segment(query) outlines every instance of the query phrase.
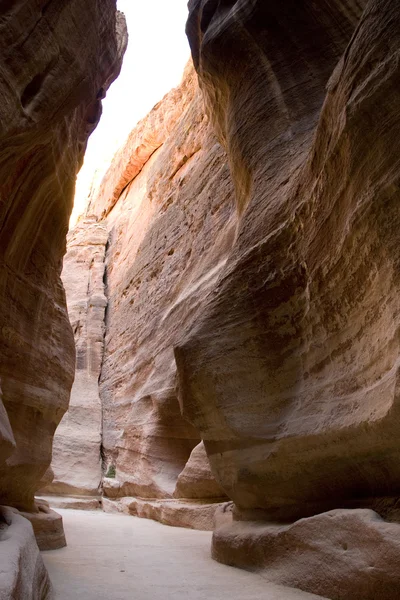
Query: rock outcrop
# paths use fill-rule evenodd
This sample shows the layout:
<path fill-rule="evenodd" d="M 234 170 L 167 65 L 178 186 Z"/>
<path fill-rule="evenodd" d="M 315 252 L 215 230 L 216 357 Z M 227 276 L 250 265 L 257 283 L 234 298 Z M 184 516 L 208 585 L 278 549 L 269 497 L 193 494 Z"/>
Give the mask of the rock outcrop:
<path fill-rule="evenodd" d="M 9 508 L 2 508 L 0 514 L 0 600 L 20 599 L 27 600 L 54 600 L 53 589 L 37 545 L 31 523 L 23 517 Z"/>
<path fill-rule="evenodd" d="M 211 472 L 209 461 L 205 451 L 203 441 L 193 449 L 183 471 L 180 474 L 178 478 L 174 493 L 175 498 L 208 499 L 220 499 L 225 497 L 225 493 L 216 480 Z"/>
<path fill-rule="evenodd" d="M 399 574 L 400 558 L 400 524 L 385 523 L 374 511 L 365 509 L 345 510 L 338 509 L 297 521 L 288 525 L 235 522 L 221 526 L 214 532 L 212 552 L 215 559 L 225 564 L 258 571 L 269 581 L 312 592 L 333 600 L 397 600 L 400 596 L 400 578 Z"/>
<path fill-rule="evenodd" d="M 66 546 L 66 540 L 64 532 L 62 516 L 49 508 L 49 504 L 45 501 L 36 499 L 36 504 L 39 512 L 33 513 L 21 512 L 20 514 L 31 522 L 38 546 L 40 550 L 55 550 Z"/>
<path fill-rule="evenodd" d="M 53 445 L 53 457 L 51 466 L 54 476 L 53 481 L 40 492 L 58 495 L 98 495 L 101 485 L 102 473 L 101 448 L 102 410 L 98 385 L 102 364 L 105 328 L 104 321 L 107 302 L 104 292 L 104 263 L 108 234 L 104 225 L 96 223 L 95 219 L 84 219 L 78 223 L 67 238 L 67 252 L 63 263 L 62 279 L 66 292 L 68 312 L 75 338 L 76 354 L 75 380 L 72 389 L 69 407 L 56 432 Z"/>

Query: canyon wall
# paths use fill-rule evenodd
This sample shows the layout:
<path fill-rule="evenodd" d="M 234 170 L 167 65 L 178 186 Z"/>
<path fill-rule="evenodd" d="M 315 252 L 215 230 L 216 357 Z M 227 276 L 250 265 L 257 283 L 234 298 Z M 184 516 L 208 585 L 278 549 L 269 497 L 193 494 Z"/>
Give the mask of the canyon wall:
<path fill-rule="evenodd" d="M 173 349 L 190 323 L 196 320 L 214 285 L 233 240 L 236 221 L 233 199 L 233 189 L 226 158 L 204 113 L 202 99 L 191 63 L 186 69 L 181 85 L 169 93 L 131 133 L 125 145 L 116 155 L 100 186 L 92 192 L 85 215 L 70 234 L 62 278 L 66 289 L 69 314 L 74 331 L 77 350 L 76 376 L 69 409 L 55 435 L 53 462 L 54 480 L 41 491 L 46 494 L 75 496 L 67 502 L 85 502 L 80 496 L 104 492 L 103 508 L 154 517 L 169 523 L 208 529 L 213 527 L 216 504 L 227 499 L 224 490 L 215 481 L 199 434 L 181 415 L 176 390 L 176 370 Z M 100 453 L 103 461 L 103 476 L 101 485 Z M 98 418 L 102 412 L 101 439 Z"/>
<path fill-rule="evenodd" d="M 75 379 L 72 387 L 69 408 L 56 431 L 53 443 L 53 456 L 52 461 L 53 481 L 42 491 L 46 493 L 65 495 L 99 495 L 102 477 L 101 446 L 102 411 L 98 383 L 102 364 L 105 327 L 104 320 L 107 301 L 104 292 L 104 268 L 105 254 L 108 235 L 106 228 L 92 219 L 85 219 L 79 223 L 67 237 L 67 250 L 63 264 L 62 279 L 66 292 L 68 312 L 75 339 L 76 355 Z"/>
<path fill-rule="evenodd" d="M 176 391 L 176 369 L 173 350 L 190 322 L 196 320 L 225 261 L 234 234 L 235 216 L 232 201 L 232 188 L 225 155 L 212 134 L 204 112 L 192 68 L 186 75 L 182 85 L 160 104 L 132 136 L 134 144 L 148 160 L 142 160 L 140 174 L 125 187 L 107 219 L 110 238 L 107 260 L 107 291 L 109 302 L 107 314 L 105 352 L 100 385 L 103 408 L 103 445 L 107 463 L 115 465 L 120 495 L 150 498 L 172 498 L 175 494 L 177 481 L 193 450 L 201 441 L 198 432 L 181 417 Z M 148 135 L 154 132 L 154 111 L 171 132 L 155 153 L 151 144 L 148 153 L 142 149 L 148 145 Z M 137 153 L 129 152 L 135 163 Z M 90 209 L 96 210 L 96 202 Z"/>
<path fill-rule="evenodd" d="M 183 413 L 201 434 L 214 474 L 235 503 L 233 524 L 224 526 L 214 535 L 213 556 L 229 564 L 267 568 L 267 577 L 335 599 L 398 598 L 398 525 L 386 523 L 376 513 L 359 507 L 371 507 L 388 520 L 398 520 L 399 470 L 399 401 L 398 397 L 399 335 L 399 236 L 400 26 L 398 1 L 276 2 L 191 0 L 187 31 L 203 94 L 219 138 L 227 152 L 236 191 L 238 221 L 237 236 L 211 297 L 182 343 L 175 347 L 179 378 L 179 395 Z M 289 522 L 309 516 L 291 526 L 266 527 L 266 522 Z"/>
<path fill-rule="evenodd" d="M 37 514 L 36 528 L 47 512 L 34 505 L 34 494 L 51 460 L 53 434 L 67 407 L 74 374 L 74 344 L 65 304 L 65 296 L 60 277 L 69 217 L 72 207 L 76 174 L 81 166 L 88 136 L 97 124 L 101 113 L 101 101 L 109 85 L 119 72 L 127 38 L 124 17 L 116 12 L 116 0 L 90 0 L 84 3 L 74 0 L 2 1 L 0 10 L 0 199 L 0 503 Z M 6 517 L 4 524 L 8 532 L 0 541 L 1 553 L 13 560 L 17 557 L 22 569 L 41 568 L 37 575 L 47 590 L 39 560 L 25 562 L 26 553 L 33 557 L 30 540 L 19 540 L 32 527 L 20 525 L 17 517 Z M 13 543 L 16 549 L 14 559 L 9 551 Z M 34 592 L 28 576 L 27 589 Z"/>
<path fill-rule="evenodd" d="M 398 493 L 399 472 L 397 432 L 398 301 L 396 267 L 397 262 L 399 82 L 398 55 L 400 24 L 395 15 L 399 3 L 370 2 L 348 47 L 349 38 L 361 14 L 359 2 L 331 3 L 331 11 L 306 1 L 289 6 L 281 3 L 239 3 L 209 12 L 210 3 L 192 2 L 188 31 L 207 104 L 228 150 L 241 216 L 236 241 L 211 300 L 183 345 L 176 349 L 183 411 L 201 432 L 210 459 L 223 485 L 240 509 L 261 509 L 265 518 L 286 520 L 304 516 L 333 507 Z"/>
<path fill-rule="evenodd" d="M 291 1 L 286 2 L 190 0 L 187 30 L 202 93 L 189 66 L 181 86 L 167 95 L 133 131 L 90 200 L 86 216 L 107 231 L 105 340 L 100 379 L 102 410 L 103 508 L 156 518 L 172 524 L 207 527 L 217 511 L 212 556 L 227 564 L 264 571 L 268 579 L 337 600 L 391 600 L 398 597 L 399 475 L 397 374 L 399 361 L 398 236 L 400 94 L 400 1 L 383 0 Z M 228 496 L 234 506 L 215 507 Z"/>

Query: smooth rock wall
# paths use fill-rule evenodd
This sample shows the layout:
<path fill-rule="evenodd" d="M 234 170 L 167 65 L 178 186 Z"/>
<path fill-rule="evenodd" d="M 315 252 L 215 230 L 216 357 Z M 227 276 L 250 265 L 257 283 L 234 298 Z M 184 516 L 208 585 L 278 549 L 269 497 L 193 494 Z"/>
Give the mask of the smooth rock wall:
<path fill-rule="evenodd" d="M 41 0 L 34 2 L 23 0 L 19 2 L 2 2 L 0 8 L 0 88 L 2 101 L 0 107 L 0 375 L 3 400 L 16 445 L 11 455 L 0 466 L 0 503 L 34 511 L 34 493 L 50 462 L 54 432 L 67 407 L 74 374 L 74 349 L 72 332 L 67 316 L 64 292 L 60 278 L 68 221 L 72 206 L 76 174 L 82 162 L 88 136 L 96 125 L 101 113 L 101 98 L 119 71 L 126 42 L 126 32 L 124 18 L 116 13 L 116 0 L 89 0 L 83 3 L 76 0 Z M 1 431 L 8 421 L 3 415 Z"/>
<path fill-rule="evenodd" d="M 374 498 L 399 495 L 399 469 L 397 376 L 399 357 L 398 209 L 399 135 L 400 128 L 398 55 L 400 41 L 399 2 L 370 1 L 350 42 L 365 3 L 355 2 L 243 2 L 216 4 L 192 1 L 188 29 L 196 66 L 209 110 L 227 149 L 237 192 L 240 221 L 236 240 L 210 301 L 184 343 L 176 349 L 183 412 L 202 435 L 214 473 L 241 513 L 273 520 L 289 520 L 341 506 L 374 506 Z"/>

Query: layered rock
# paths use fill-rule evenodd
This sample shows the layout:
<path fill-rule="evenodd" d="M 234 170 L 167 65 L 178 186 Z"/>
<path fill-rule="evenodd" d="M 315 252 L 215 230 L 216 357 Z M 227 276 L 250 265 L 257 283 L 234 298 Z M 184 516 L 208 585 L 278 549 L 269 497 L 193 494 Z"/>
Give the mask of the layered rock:
<path fill-rule="evenodd" d="M 158 521 L 166 525 L 177 527 L 181 527 L 204 531 L 213 531 L 216 525 L 216 519 L 219 513 L 222 512 L 226 503 L 218 503 L 211 501 L 196 501 L 184 499 L 144 499 L 132 497 L 123 497 L 119 499 L 113 500 L 107 497 L 102 497 L 102 508 L 104 512 L 111 513 L 122 513 L 128 515 L 151 519 Z"/>
<path fill-rule="evenodd" d="M 76 0 L 43 2 L 5 2 L 0 8 L 0 64 L 2 101 L 0 112 L 0 373 L 3 401 L 16 444 L 15 450 L 0 466 L 0 502 L 28 510 L 34 510 L 34 493 L 50 462 L 52 440 L 55 429 L 67 407 L 74 371 L 74 352 L 72 332 L 68 321 L 60 275 L 69 215 L 71 211 L 76 174 L 81 164 L 88 136 L 97 123 L 101 112 L 101 98 L 119 71 L 126 42 L 124 17 L 116 17 L 115 0 L 91 0 L 82 4 Z"/>
<path fill-rule="evenodd" d="M 96 196 L 92 196 L 87 212 L 105 223 L 109 234 L 106 268 L 108 305 L 106 320 L 105 350 L 100 383 L 103 412 L 103 448 L 106 477 L 103 482 L 105 495 L 113 499 L 127 497 L 131 498 L 186 499 L 215 502 L 226 495 L 214 480 L 204 451 L 195 452 L 186 471 L 182 474 L 193 450 L 201 441 L 199 434 L 181 415 L 176 392 L 176 370 L 173 348 L 181 339 L 186 328 L 198 318 L 224 264 L 234 236 L 236 217 L 232 200 L 233 188 L 225 155 L 217 141 L 204 114 L 202 102 L 192 66 L 188 66 L 181 86 L 169 93 L 137 127 L 130 135 L 126 145 L 116 156 Z M 164 510 L 169 510 L 173 503 L 169 501 Z"/>
<path fill-rule="evenodd" d="M 63 520 L 61 515 L 50 509 L 49 504 L 42 500 L 37 499 L 36 504 L 38 508 L 38 512 L 34 513 L 29 513 L 25 512 L 19 513 L 24 517 L 29 520 L 32 525 L 39 550 L 55 550 L 66 546 L 66 541 L 63 526 Z"/>
<path fill-rule="evenodd" d="M 266 568 L 268 577 L 337 599 L 390 599 L 398 596 L 398 525 L 385 523 L 374 513 L 357 509 L 306 518 L 287 527 L 264 525 L 259 521 L 292 521 L 338 507 L 373 507 L 387 518 L 398 519 L 399 469 L 398 434 L 399 296 L 398 265 L 400 86 L 400 38 L 399 3 L 383 0 L 334 2 L 218 2 L 191 0 L 188 27 L 193 56 L 208 110 L 228 155 L 236 190 L 238 221 L 237 236 L 211 297 L 184 340 L 175 350 L 183 414 L 199 429 L 216 478 L 235 503 L 233 524 L 224 526 L 214 537 L 214 557 L 232 565 Z"/>
<path fill-rule="evenodd" d="M 34 494 L 51 460 L 53 434 L 67 407 L 74 374 L 74 347 L 60 275 L 76 177 L 82 162 L 88 136 L 96 125 L 101 113 L 101 98 L 119 71 L 126 42 L 126 32 L 124 18 L 116 13 L 115 0 L 92 0 L 82 3 L 77 0 L 1 2 L 0 12 L 0 254 L 0 502 L 25 511 L 32 522 L 42 548 L 65 546 L 61 517 L 34 503 Z M 30 523 L 20 515 L 5 509 L 0 532 L 0 598 L 46 599 L 52 597 L 51 588 Z"/>
<path fill-rule="evenodd" d="M 95 495 L 99 493 L 102 477 L 101 444 L 102 411 L 98 385 L 103 355 L 104 335 L 104 320 L 107 301 L 104 292 L 104 269 L 105 253 L 108 235 L 105 226 L 92 219 L 84 219 L 78 223 L 68 236 L 67 251 L 63 264 L 62 279 L 66 292 L 68 312 L 75 338 L 76 354 L 76 368 L 68 412 L 64 416 L 54 437 L 52 467 L 54 479 L 42 492 L 59 495 Z"/>
<path fill-rule="evenodd" d="M 201 432 L 212 466 L 221 484 L 242 511 L 260 510 L 266 519 L 293 519 L 338 506 L 370 504 L 370 497 L 397 495 L 399 482 L 397 392 L 399 306 L 396 270 L 398 219 L 399 68 L 397 59 L 400 40 L 397 2 L 370 2 L 348 46 L 349 38 L 361 14 L 362 2 L 329 2 L 330 9 L 314 3 L 242 2 L 234 3 L 192 2 L 189 30 L 195 60 L 209 108 L 228 151 L 241 215 L 237 238 L 211 299 L 184 344 L 176 348 L 183 412 Z"/>

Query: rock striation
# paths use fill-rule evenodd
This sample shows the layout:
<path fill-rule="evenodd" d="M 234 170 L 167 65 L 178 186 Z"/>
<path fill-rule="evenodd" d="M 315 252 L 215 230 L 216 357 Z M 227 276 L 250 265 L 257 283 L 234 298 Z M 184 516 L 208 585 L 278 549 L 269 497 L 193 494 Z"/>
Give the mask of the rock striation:
<path fill-rule="evenodd" d="M 116 0 L 89 0 L 84 3 L 74 0 L 2 1 L 0 10 L 0 273 L 0 503 L 25 512 L 33 524 L 41 547 L 59 547 L 65 544 L 61 518 L 34 501 L 34 494 L 51 461 L 53 434 L 67 407 L 74 374 L 74 348 L 72 331 L 67 316 L 64 291 L 60 277 L 69 217 L 72 207 L 76 175 L 82 163 L 87 139 L 101 116 L 101 99 L 119 72 L 127 40 L 125 21 L 122 15 L 116 12 Z M 0 534 L 0 554 L 2 558 L 0 596 L 6 598 L 51 598 L 50 585 L 33 536 L 32 526 L 25 518 L 6 508 Z"/>
<path fill-rule="evenodd" d="M 192 2 L 189 30 L 193 51 L 208 106 L 228 150 L 241 216 L 236 240 L 210 301 L 184 343 L 176 349 L 183 412 L 201 432 L 214 472 L 240 510 L 260 510 L 266 518 L 285 520 L 306 516 L 327 509 L 398 493 L 397 427 L 398 308 L 396 275 L 398 132 L 400 124 L 397 81 L 400 76 L 397 61 L 400 28 L 395 15 L 398 3 L 372 2 L 365 11 L 349 45 L 350 36 L 361 15 L 362 2 L 334 2 L 330 11 L 307 1 L 295 4 L 251 2 L 227 3 L 211 10 L 211 3 Z M 238 64 L 249 67 L 246 76 L 237 78 Z"/>
<path fill-rule="evenodd" d="M 397 598 L 397 525 L 381 522 L 375 513 L 359 511 L 359 507 L 373 508 L 388 519 L 397 518 L 399 470 L 398 432 L 399 302 L 398 264 L 400 87 L 400 40 L 399 3 L 386 0 L 325 2 L 191 1 L 187 30 L 206 105 L 219 138 L 227 152 L 236 193 L 238 222 L 235 240 L 209 301 L 175 352 L 179 378 L 179 395 L 183 413 L 200 432 L 215 476 L 235 504 L 233 525 L 224 526 L 214 539 L 214 556 L 233 565 L 249 551 L 248 562 L 275 574 L 275 580 L 288 581 L 308 591 L 328 594 L 331 599 Z M 344 556 L 319 544 L 326 535 L 335 542 L 349 538 L 353 551 Z M 370 539 L 384 537 L 379 549 L 389 561 L 383 566 L 368 555 Z M 309 516 L 277 533 L 262 522 L 289 522 Z M 333 587 L 346 561 L 348 566 L 342 586 Z M 341 514 L 314 516 L 330 509 L 354 508 Z M 239 521 L 253 522 L 253 537 Z M 318 575 L 311 570 L 329 565 L 330 571 Z M 304 566 L 310 545 L 310 571 Z"/>
<path fill-rule="evenodd" d="M 88 136 L 96 125 L 101 113 L 101 98 L 119 71 L 126 42 L 124 18 L 116 13 L 114 0 L 91 0 L 83 5 L 75 0 L 53 2 L 5 2 L 0 9 L 0 64 L 2 100 L 0 111 L 0 338 L 0 373 L 3 401 L 16 445 L 11 455 L 0 466 L 0 502 L 28 510 L 34 510 L 34 493 L 51 460 L 51 447 L 54 431 L 67 407 L 74 371 L 74 353 L 72 332 L 68 321 L 60 275 L 76 174 L 81 164 Z"/>
<path fill-rule="evenodd" d="M 126 144 L 116 155 L 99 188 L 92 191 L 85 217 L 70 235 L 63 276 L 77 347 L 77 368 L 70 409 L 56 436 L 52 467 L 56 478 L 43 492 L 61 495 L 92 493 L 87 486 L 72 482 L 83 466 L 86 481 L 91 473 L 98 483 L 99 471 L 81 440 L 87 437 L 89 428 L 98 431 L 96 411 L 80 412 L 91 395 L 98 397 L 97 380 L 99 374 L 102 418 L 103 493 L 110 500 L 103 503 L 106 510 L 113 510 L 129 502 L 136 512 L 172 523 L 175 509 L 175 524 L 188 524 L 198 508 L 191 526 L 212 528 L 215 506 L 226 499 L 226 494 L 214 479 L 199 433 L 182 417 L 176 391 L 176 368 L 173 350 L 187 327 L 197 319 L 212 290 L 234 238 L 236 215 L 232 201 L 233 187 L 225 154 L 217 141 L 204 111 L 202 99 L 192 65 L 188 65 L 180 86 L 169 93 L 131 133 Z M 92 263 L 93 235 L 101 237 L 98 261 L 101 308 L 95 313 L 96 323 L 89 326 L 90 315 L 73 306 L 90 306 L 92 292 L 86 285 L 88 269 Z M 91 383 L 80 377 L 88 363 L 80 349 L 86 342 L 85 328 L 99 335 L 99 352 Z M 107 299 L 103 361 L 100 368 L 103 337 L 103 268 Z M 98 458 L 100 449 L 97 436 L 92 450 Z M 77 421 L 82 423 L 82 437 L 77 428 Z M 108 238 L 105 265 L 104 246 Z M 76 401 L 80 409 L 74 417 Z"/>
<path fill-rule="evenodd" d="M 169 523 L 208 528 L 214 520 L 213 557 L 225 563 L 263 571 L 269 579 L 337 600 L 392 600 L 398 596 L 399 458 L 398 444 L 399 290 L 399 254 L 400 28 L 398 0 L 334 0 L 330 1 L 190 0 L 187 29 L 202 93 L 189 66 L 179 89 L 172 91 L 134 130 L 91 199 L 86 214 L 107 230 L 108 240 L 105 262 L 107 306 L 100 392 L 103 413 L 102 434 L 104 508 L 159 519 Z M 234 503 L 222 503 L 226 494 Z"/>

